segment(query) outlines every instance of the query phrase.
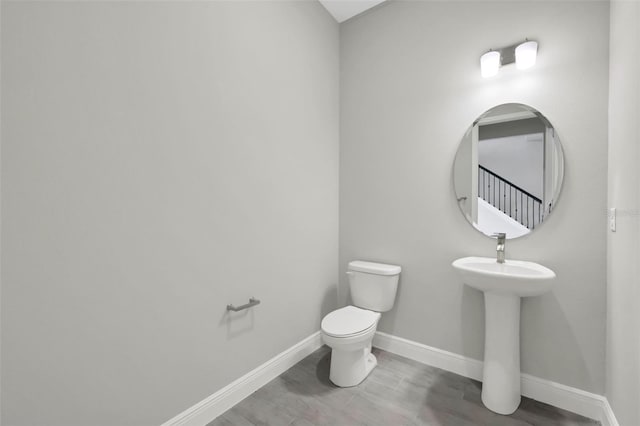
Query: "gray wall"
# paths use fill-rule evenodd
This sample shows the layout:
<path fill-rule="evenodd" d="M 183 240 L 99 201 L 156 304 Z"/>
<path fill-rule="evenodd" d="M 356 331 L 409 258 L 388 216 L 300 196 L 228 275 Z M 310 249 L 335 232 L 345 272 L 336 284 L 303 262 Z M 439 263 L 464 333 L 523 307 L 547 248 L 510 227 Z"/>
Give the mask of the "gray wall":
<path fill-rule="evenodd" d="M 318 2 L 2 2 L 2 424 L 16 426 L 157 425 L 172 417 L 318 330 L 322 315 L 335 307 L 338 234 L 338 26 Z M 253 295 L 264 303 L 232 319 L 224 314 L 227 303 L 244 304 Z"/>
<path fill-rule="evenodd" d="M 640 216 L 638 163 L 640 159 L 640 126 L 638 122 L 640 109 L 640 3 L 628 1 L 612 1 L 611 7 L 609 126 L 609 206 L 618 208 L 616 233 L 609 233 L 607 271 L 608 277 L 607 308 L 607 378 L 606 395 L 621 425 L 640 425 L 640 324 L 640 282 L 638 266 L 640 235 L 639 220 Z"/>
<path fill-rule="evenodd" d="M 607 103 L 609 7 L 607 2 L 434 2 L 394 1 L 341 25 L 340 270 L 353 258 L 401 264 L 403 268 L 395 309 L 383 315 L 379 330 L 476 359 L 483 359 L 483 294 L 462 285 L 449 264 L 458 257 L 470 255 L 495 256 L 495 241 L 478 234 L 466 221 L 456 205 L 451 182 L 453 160 L 459 142 L 472 121 L 489 108 L 507 102 L 527 103 L 551 120 L 565 149 L 566 168 L 563 192 L 552 216 L 533 234 L 507 243 L 507 257 L 540 262 L 556 271 L 559 280 L 551 293 L 522 302 L 522 368 L 525 373 L 602 394 L 605 386 L 605 306 L 606 250 L 605 217 L 607 181 Z M 496 78 L 481 79 L 478 59 L 486 50 L 516 43 L 525 37 L 538 39 L 540 46 L 537 66 L 525 71 L 506 66 Z M 347 282 L 341 274 L 340 303 L 347 303 Z"/>

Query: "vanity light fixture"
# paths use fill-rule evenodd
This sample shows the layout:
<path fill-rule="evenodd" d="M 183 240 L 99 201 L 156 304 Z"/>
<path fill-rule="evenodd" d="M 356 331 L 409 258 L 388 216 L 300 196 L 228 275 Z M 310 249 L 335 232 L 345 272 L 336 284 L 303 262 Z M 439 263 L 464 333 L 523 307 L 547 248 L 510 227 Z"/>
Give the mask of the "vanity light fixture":
<path fill-rule="evenodd" d="M 524 69 L 532 67 L 536 62 L 538 44 L 537 41 L 531 41 L 525 38 L 525 41 L 495 50 L 491 50 L 481 56 L 481 73 L 482 77 L 487 78 L 497 75 L 500 67 L 509 64 L 516 63 L 517 69 Z"/>
<path fill-rule="evenodd" d="M 536 63 L 538 42 L 534 41 L 526 41 L 522 43 L 515 48 L 515 55 L 516 67 L 519 69 L 524 69 L 532 67 Z"/>
<path fill-rule="evenodd" d="M 486 78 L 494 76 L 498 73 L 500 66 L 500 52 L 496 51 L 490 51 L 481 56 L 481 73 L 482 77 Z"/>

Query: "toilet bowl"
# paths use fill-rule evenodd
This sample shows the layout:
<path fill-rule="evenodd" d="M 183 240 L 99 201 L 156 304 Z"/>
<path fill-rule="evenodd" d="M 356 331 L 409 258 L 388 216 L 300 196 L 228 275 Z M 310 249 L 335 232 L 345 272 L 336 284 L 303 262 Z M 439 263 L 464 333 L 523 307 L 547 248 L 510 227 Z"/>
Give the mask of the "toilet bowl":
<path fill-rule="evenodd" d="M 381 314 L 352 306 L 348 306 L 332 312 L 323 319 L 321 326 L 321 331 L 324 342 L 332 349 L 330 371 L 330 380 L 339 387 L 348 387 L 355 386 L 363 381 L 377 364 L 377 360 L 371 352 L 371 345 Z"/>
<path fill-rule="evenodd" d="M 399 266 L 359 261 L 354 261 L 349 264 L 348 273 L 349 283 L 354 304 L 336 310 L 325 316 L 321 323 L 321 335 L 323 340 L 331 349 L 330 380 L 339 387 L 347 387 L 356 386 L 364 380 L 378 363 L 371 351 L 372 342 L 382 312 L 390 310 L 393 306 L 395 298 L 400 270 Z"/>

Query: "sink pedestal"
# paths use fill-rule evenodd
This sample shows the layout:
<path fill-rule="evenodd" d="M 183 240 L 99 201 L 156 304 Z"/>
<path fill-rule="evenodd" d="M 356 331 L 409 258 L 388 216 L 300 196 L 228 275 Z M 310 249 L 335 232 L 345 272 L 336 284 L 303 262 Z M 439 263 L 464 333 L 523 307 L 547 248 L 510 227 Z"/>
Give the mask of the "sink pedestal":
<path fill-rule="evenodd" d="M 533 262 L 510 260 L 500 263 L 495 258 L 477 257 L 466 257 L 455 260 L 452 264 L 467 285 L 484 292 L 485 304 L 485 349 L 482 394 L 482 401 L 487 408 L 497 413 L 507 415 L 512 414 L 520 404 L 520 307 L 521 297 L 537 296 L 549 291 L 557 276 L 552 270 Z"/>
<path fill-rule="evenodd" d="M 482 400 L 485 406 L 494 412 L 505 415 L 511 414 L 518 408 L 521 399 L 520 384 L 520 310 L 521 298 L 517 295 L 486 291 L 484 295 L 485 303 L 485 344 L 482 395 Z"/>

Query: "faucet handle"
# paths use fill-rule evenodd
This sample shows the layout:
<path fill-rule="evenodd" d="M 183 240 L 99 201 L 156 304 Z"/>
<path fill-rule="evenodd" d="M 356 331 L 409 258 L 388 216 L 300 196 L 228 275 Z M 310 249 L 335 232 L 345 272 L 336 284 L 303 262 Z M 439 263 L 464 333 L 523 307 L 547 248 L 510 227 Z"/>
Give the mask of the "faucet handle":
<path fill-rule="evenodd" d="M 495 233 L 491 235 L 493 236 L 491 237 L 496 238 L 499 240 L 505 240 L 506 238 L 506 233 Z"/>

